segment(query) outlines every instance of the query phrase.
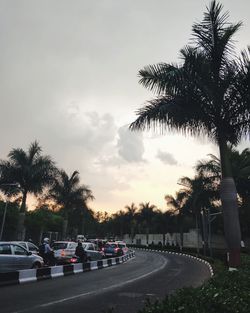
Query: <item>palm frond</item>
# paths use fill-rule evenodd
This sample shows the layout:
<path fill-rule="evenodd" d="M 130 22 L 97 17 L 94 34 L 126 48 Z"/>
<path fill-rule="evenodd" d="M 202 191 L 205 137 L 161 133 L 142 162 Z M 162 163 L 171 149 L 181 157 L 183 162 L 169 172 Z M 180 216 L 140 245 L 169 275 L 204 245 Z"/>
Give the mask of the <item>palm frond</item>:
<path fill-rule="evenodd" d="M 176 86 L 178 86 L 178 82 L 181 76 L 180 69 L 177 65 L 172 64 L 160 63 L 161 64 L 151 65 L 147 66 L 143 69 L 139 71 L 139 76 L 140 78 L 139 83 L 143 85 L 144 87 L 157 93 L 158 94 L 174 94 L 176 90 Z"/>

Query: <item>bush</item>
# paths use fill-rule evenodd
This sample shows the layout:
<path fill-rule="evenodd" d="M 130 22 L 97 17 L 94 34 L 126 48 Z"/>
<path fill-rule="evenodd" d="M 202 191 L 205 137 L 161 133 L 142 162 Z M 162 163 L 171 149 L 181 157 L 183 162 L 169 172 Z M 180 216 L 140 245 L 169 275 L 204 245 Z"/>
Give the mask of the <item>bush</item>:
<path fill-rule="evenodd" d="M 246 255 L 243 255 L 241 268 L 237 271 L 231 272 L 224 270 L 212 278 L 202 286 L 198 288 L 185 288 L 178 291 L 173 295 L 168 296 L 162 301 L 155 302 L 154 304 L 148 303 L 139 313 L 218 313 L 250 313 L 250 257 Z"/>

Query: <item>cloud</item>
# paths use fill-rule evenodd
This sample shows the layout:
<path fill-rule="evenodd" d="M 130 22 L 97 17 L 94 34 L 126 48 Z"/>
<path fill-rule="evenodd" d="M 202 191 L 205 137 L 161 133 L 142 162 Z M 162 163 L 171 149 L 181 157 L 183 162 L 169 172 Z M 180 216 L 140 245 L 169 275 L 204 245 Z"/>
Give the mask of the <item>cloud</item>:
<path fill-rule="evenodd" d="M 170 165 L 177 165 L 177 161 L 173 156 L 173 155 L 167 152 L 164 152 L 160 150 L 158 150 L 158 152 L 156 156 L 159 159 L 165 164 Z"/>
<path fill-rule="evenodd" d="M 142 133 L 132 132 L 128 129 L 128 126 L 124 126 L 120 128 L 119 127 L 118 134 L 119 137 L 117 143 L 118 153 L 120 157 L 130 163 L 137 162 L 146 162 L 143 158 L 144 148 Z"/>

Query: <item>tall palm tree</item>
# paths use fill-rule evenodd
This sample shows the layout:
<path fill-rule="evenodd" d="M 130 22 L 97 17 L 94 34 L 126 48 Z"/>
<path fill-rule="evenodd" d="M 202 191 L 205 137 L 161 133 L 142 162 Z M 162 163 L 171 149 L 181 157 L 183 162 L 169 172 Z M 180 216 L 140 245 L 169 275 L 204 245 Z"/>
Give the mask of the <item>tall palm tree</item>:
<path fill-rule="evenodd" d="M 42 149 L 36 140 L 30 146 L 27 152 L 20 148 L 13 149 L 8 153 L 9 160 L 0 160 L 0 174 L 1 172 L 0 184 L 6 184 L 6 186 L 2 185 L 1 189 L 7 193 L 8 183 L 16 183 L 20 186 L 13 192 L 16 194 L 21 194 L 22 199 L 20 209 L 19 220 L 17 230 L 17 236 L 18 240 L 24 240 L 25 234 L 25 230 L 24 226 L 27 197 L 29 193 L 36 195 L 40 194 L 46 186 L 48 186 L 52 183 L 55 172 L 54 162 L 52 161 L 50 156 L 41 156 Z"/>
<path fill-rule="evenodd" d="M 68 223 L 68 219 L 71 212 L 77 208 L 81 207 L 85 203 L 89 200 L 93 200 L 94 198 L 92 192 L 88 187 L 84 185 L 80 185 L 80 180 L 78 171 L 74 171 L 70 177 L 64 170 L 60 170 L 55 180 L 53 185 L 48 192 L 48 198 L 56 202 L 57 205 L 59 206 L 64 218 L 62 237 L 65 238 L 67 234 Z"/>
<path fill-rule="evenodd" d="M 241 234 L 238 214 L 236 189 L 232 174 L 231 166 L 228 154 L 228 144 L 237 145 L 243 137 L 247 137 L 250 130 L 250 61 L 249 54 L 250 50 L 242 52 L 241 56 L 233 58 L 235 55 L 233 41 L 233 36 L 240 28 L 242 23 L 232 24 L 228 22 L 228 13 L 222 13 L 223 6 L 216 1 L 212 1 L 204 16 L 202 21 L 193 25 L 193 45 L 187 46 L 180 51 L 181 64 L 160 64 L 148 66 L 139 72 L 141 84 L 159 95 L 138 111 L 138 118 L 129 126 L 133 130 L 143 130 L 147 128 L 160 128 L 161 130 L 178 131 L 186 135 L 201 136 L 205 135 L 218 145 L 220 153 L 220 159 L 222 171 L 221 191 L 224 219 L 224 229 L 229 251 L 229 267 L 235 267 L 240 265 L 240 248 Z"/>

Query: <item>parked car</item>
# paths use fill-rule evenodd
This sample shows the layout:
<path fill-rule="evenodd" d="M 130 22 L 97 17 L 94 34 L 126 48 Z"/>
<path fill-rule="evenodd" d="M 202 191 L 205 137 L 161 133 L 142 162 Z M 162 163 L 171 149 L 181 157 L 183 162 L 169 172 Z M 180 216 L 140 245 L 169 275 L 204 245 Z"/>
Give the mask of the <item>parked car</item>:
<path fill-rule="evenodd" d="M 79 241 L 82 242 L 86 241 L 86 237 L 83 235 L 79 235 L 81 234 L 77 235 L 76 240 L 78 243 Z"/>
<path fill-rule="evenodd" d="M 124 254 L 128 253 L 129 250 L 128 247 L 127 247 L 125 242 L 121 241 L 117 241 L 115 242 L 119 245 L 117 246 L 122 249 L 123 253 Z"/>
<path fill-rule="evenodd" d="M 56 241 L 52 244 L 52 248 L 54 251 L 54 255 L 57 264 L 63 264 L 72 263 L 72 258 L 75 254 L 75 250 L 77 246 L 77 243 L 72 241 Z"/>
<path fill-rule="evenodd" d="M 91 243 L 95 244 L 96 247 L 98 251 L 102 251 L 105 244 L 106 244 L 107 240 L 105 239 L 88 239 L 87 242 L 91 242 Z"/>
<path fill-rule="evenodd" d="M 21 241 L 15 241 L 11 242 L 22 246 L 23 247 L 27 250 L 31 252 L 33 253 L 31 254 L 35 254 L 38 255 L 39 251 L 39 248 L 34 244 L 28 241 L 29 242 Z"/>
<path fill-rule="evenodd" d="M 18 270 L 28 269 L 35 268 L 39 268 L 43 266 L 44 264 L 43 260 L 40 256 L 32 254 L 33 253 L 29 251 L 22 246 L 18 244 L 11 242 L 0 242 L 0 272 L 10 272 Z"/>
<path fill-rule="evenodd" d="M 119 246 L 117 242 L 107 242 L 104 247 L 103 250 L 104 253 L 106 257 L 113 257 L 122 256 L 124 253 L 122 248 L 120 247 Z"/>
<path fill-rule="evenodd" d="M 103 252 L 104 251 L 99 251 L 96 245 L 90 242 L 84 242 L 82 245 L 87 254 L 87 257 L 89 261 L 100 260 L 105 256 Z"/>

